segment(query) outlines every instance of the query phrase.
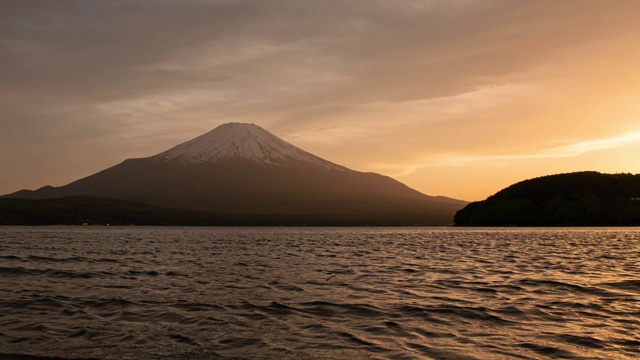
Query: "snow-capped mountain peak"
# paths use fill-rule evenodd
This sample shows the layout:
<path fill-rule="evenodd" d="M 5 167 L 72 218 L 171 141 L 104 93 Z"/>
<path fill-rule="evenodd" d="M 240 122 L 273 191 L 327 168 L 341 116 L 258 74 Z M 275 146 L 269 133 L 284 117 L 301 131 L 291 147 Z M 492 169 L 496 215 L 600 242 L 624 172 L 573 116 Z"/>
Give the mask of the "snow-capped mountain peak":
<path fill-rule="evenodd" d="M 293 161 L 298 162 L 311 163 L 327 168 L 346 170 L 346 168 L 322 159 L 307 152 L 277 137 L 255 124 L 239 123 L 226 123 L 207 133 L 172 148 L 153 157 L 157 162 L 177 161 L 182 164 L 196 164 L 212 162 L 217 162 L 223 159 L 234 158 L 242 158 L 251 160 L 263 165 L 272 165 L 281 166 Z"/>

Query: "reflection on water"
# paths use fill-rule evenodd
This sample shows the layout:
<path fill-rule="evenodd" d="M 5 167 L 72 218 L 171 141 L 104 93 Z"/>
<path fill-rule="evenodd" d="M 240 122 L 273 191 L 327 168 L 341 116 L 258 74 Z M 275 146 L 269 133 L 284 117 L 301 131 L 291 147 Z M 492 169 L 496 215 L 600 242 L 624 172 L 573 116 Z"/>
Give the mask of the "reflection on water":
<path fill-rule="evenodd" d="M 68 358 L 144 359 L 163 358 L 188 359 L 233 358 L 409 359 L 413 358 L 534 359 L 549 357 L 603 359 L 640 358 L 640 229 L 466 229 L 432 228 L 388 229 L 346 228 L 126 228 L 68 227 L 0 228 L 0 359 L 23 355 Z"/>

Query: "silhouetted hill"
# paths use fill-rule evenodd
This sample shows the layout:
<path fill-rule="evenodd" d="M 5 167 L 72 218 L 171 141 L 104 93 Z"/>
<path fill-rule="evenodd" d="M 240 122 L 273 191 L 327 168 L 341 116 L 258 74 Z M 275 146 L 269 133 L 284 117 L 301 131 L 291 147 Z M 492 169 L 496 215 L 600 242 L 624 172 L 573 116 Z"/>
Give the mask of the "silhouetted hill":
<path fill-rule="evenodd" d="M 483 201 L 471 203 L 455 214 L 454 221 L 457 226 L 563 226 L 615 226 L 640 225 L 640 175 L 626 174 L 603 174 L 596 172 L 578 172 L 546 176 L 520 182 L 506 188 Z"/>

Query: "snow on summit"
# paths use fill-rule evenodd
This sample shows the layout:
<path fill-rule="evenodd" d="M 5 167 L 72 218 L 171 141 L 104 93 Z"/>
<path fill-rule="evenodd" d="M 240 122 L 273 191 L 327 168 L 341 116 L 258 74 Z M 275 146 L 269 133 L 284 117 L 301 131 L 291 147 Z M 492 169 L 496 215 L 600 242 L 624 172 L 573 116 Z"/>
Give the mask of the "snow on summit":
<path fill-rule="evenodd" d="M 263 165 L 284 165 L 292 161 L 311 163 L 329 168 L 345 170 L 346 168 L 322 159 L 303 150 L 277 137 L 255 124 L 237 123 L 226 123 L 207 133 L 172 148 L 153 157 L 157 161 L 163 162 L 175 160 L 182 164 L 193 164 L 215 162 L 227 158 L 240 158 L 249 159 Z"/>

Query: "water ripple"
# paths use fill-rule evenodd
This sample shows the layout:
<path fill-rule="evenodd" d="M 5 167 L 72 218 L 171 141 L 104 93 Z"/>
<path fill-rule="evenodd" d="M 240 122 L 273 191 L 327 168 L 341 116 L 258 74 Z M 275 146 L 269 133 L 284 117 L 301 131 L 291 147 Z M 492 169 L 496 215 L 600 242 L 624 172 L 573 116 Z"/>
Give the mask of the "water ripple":
<path fill-rule="evenodd" d="M 532 359 L 547 358 L 640 359 L 640 254 L 638 229 L 391 229 L 343 228 L 335 229 L 275 228 L 84 228 L 64 227 L 23 228 L 0 228 L 0 359 L 42 360 L 47 359 L 345 359 L 487 359 Z"/>

